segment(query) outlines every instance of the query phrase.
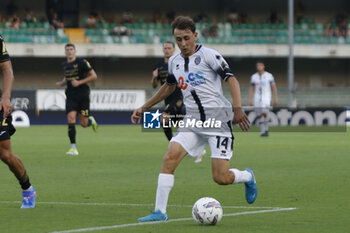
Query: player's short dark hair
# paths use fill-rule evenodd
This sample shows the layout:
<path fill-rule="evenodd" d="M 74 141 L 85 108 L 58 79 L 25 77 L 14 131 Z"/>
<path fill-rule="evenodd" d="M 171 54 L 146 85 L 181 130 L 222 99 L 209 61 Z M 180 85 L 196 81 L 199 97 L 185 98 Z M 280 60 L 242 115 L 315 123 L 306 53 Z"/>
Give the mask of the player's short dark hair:
<path fill-rule="evenodd" d="M 173 34 L 175 29 L 184 30 L 188 29 L 195 33 L 196 29 L 194 21 L 190 17 L 186 16 L 179 16 L 175 18 L 175 19 L 172 23 L 172 33 L 173 31 Z"/>
<path fill-rule="evenodd" d="M 166 41 L 162 43 L 164 44 L 163 45 L 167 43 L 168 44 L 172 44 L 172 45 L 175 49 L 175 45 L 174 42 L 170 41 Z"/>
<path fill-rule="evenodd" d="M 259 63 L 266 65 L 265 64 L 263 60 L 258 60 L 257 59 L 256 64 Z"/>
<path fill-rule="evenodd" d="M 65 48 L 70 47 L 74 47 L 72 48 L 76 49 L 74 44 L 70 43 L 67 43 L 65 46 Z"/>

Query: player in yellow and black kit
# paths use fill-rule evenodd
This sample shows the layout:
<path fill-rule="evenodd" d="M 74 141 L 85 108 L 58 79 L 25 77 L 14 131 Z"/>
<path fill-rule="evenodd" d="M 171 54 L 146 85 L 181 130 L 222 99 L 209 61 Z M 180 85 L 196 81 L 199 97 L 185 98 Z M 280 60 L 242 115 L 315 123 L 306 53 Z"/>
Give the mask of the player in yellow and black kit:
<path fill-rule="evenodd" d="M 64 72 L 64 79 L 61 81 L 56 83 L 56 86 L 59 88 L 66 85 L 66 110 L 68 122 L 68 135 L 71 143 L 71 147 L 66 154 L 69 155 L 79 155 L 76 145 L 76 131 L 75 127 L 77 115 L 79 114 L 79 121 L 81 126 L 84 127 L 92 126 L 93 130 L 97 133 L 97 123 L 94 118 L 94 117 L 90 115 L 90 89 L 87 83 L 91 82 L 97 79 L 97 75 L 90 65 L 88 61 L 84 59 L 76 57 L 76 52 L 75 45 L 70 43 L 65 45 L 65 52 L 67 59 L 62 65 Z"/>
<path fill-rule="evenodd" d="M 10 99 L 12 87 L 14 79 L 13 71 L 11 61 L 4 42 L 2 37 L 0 34 L 0 68 L 3 74 L 3 89 L 0 102 L 0 158 L 9 168 L 18 180 L 22 188 L 22 196 L 23 196 L 21 208 L 34 208 L 35 204 L 36 192 L 34 188 L 31 184 L 23 164 L 20 158 L 13 153 L 11 148 L 10 137 L 15 133 L 15 129 L 12 124 L 12 119 L 11 114 L 12 108 Z"/>

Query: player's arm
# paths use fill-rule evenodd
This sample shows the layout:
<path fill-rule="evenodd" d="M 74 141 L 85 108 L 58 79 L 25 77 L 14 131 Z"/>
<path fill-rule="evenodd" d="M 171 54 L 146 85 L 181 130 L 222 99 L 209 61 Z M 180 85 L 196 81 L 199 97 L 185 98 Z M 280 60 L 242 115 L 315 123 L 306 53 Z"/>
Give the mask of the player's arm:
<path fill-rule="evenodd" d="M 67 83 L 66 78 L 63 78 L 63 80 L 58 82 L 56 82 L 56 87 L 59 88 L 60 88 L 66 85 Z"/>
<path fill-rule="evenodd" d="M 158 68 L 157 68 L 152 72 L 152 76 L 151 83 L 153 88 L 156 88 L 158 85 L 158 79 L 157 81 L 158 73 Z"/>
<path fill-rule="evenodd" d="M 278 103 L 278 100 L 277 87 L 275 82 L 271 84 L 271 86 L 273 93 L 273 104 L 275 107 Z"/>
<path fill-rule="evenodd" d="M 222 79 L 224 81 L 228 83 L 233 101 L 234 111 L 234 122 L 238 124 L 243 131 L 247 131 L 250 127 L 250 123 L 245 113 L 243 112 L 241 104 L 241 98 L 240 87 L 239 83 L 233 74 L 228 64 L 223 57 L 219 54 L 215 52 L 211 52 L 206 58 L 208 64 Z"/>
<path fill-rule="evenodd" d="M 72 80 L 72 86 L 75 87 L 80 86 L 80 85 L 95 81 L 96 79 L 97 81 L 97 76 L 96 72 L 92 69 L 87 73 L 87 77 L 83 79 L 79 80 Z"/>
<path fill-rule="evenodd" d="M 12 109 L 10 98 L 11 98 L 11 92 L 14 80 L 12 65 L 10 60 L 6 60 L 8 61 L 1 62 L 0 65 L 3 75 L 3 91 L 0 103 L 0 109 L 4 111 L 3 116 L 6 117 L 11 113 Z"/>
<path fill-rule="evenodd" d="M 164 83 L 153 97 L 152 97 L 142 106 L 134 111 L 131 117 L 132 124 L 139 123 L 142 117 L 143 112 L 146 111 L 156 104 L 163 100 L 176 90 L 176 85 L 169 85 L 168 83 Z"/>
<path fill-rule="evenodd" d="M 250 123 L 247 116 L 242 109 L 241 102 L 241 98 L 240 85 L 236 78 L 233 76 L 229 76 L 226 80 L 229 86 L 231 94 L 233 100 L 234 114 L 234 122 L 238 124 L 240 127 L 242 131 L 247 131 L 250 127 Z"/>

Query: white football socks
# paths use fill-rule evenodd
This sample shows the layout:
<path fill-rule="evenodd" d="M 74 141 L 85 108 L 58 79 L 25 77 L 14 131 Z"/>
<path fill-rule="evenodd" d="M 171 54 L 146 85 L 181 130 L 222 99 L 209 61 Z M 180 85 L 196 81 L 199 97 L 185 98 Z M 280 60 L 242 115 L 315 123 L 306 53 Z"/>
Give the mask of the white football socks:
<path fill-rule="evenodd" d="M 233 169 L 228 169 L 232 172 L 233 172 L 235 177 L 234 180 L 233 184 L 242 183 L 244 183 L 250 181 L 252 178 L 252 174 L 249 172 L 245 170 L 243 171 L 239 171 L 238 169 L 232 168 Z"/>
<path fill-rule="evenodd" d="M 174 175 L 172 174 L 168 174 L 160 173 L 158 179 L 158 184 L 156 196 L 155 211 L 160 210 L 164 215 L 166 212 L 167 205 L 169 194 L 174 184 Z"/>
<path fill-rule="evenodd" d="M 33 190 L 33 186 L 31 186 L 27 189 L 22 191 L 32 191 Z"/>
<path fill-rule="evenodd" d="M 74 143 L 71 144 L 71 149 L 77 149 L 76 144 Z"/>

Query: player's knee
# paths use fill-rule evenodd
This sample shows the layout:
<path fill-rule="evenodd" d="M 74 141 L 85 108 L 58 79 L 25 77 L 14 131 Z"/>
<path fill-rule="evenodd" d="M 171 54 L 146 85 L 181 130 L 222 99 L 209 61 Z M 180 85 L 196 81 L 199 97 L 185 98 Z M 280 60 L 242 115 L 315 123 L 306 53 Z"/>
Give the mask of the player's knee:
<path fill-rule="evenodd" d="M 0 155 L 0 159 L 6 164 L 11 164 L 12 154 L 10 151 L 6 150 L 1 150 Z"/>
<path fill-rule="evenodd" d="M 174 157 L 175 157 L 173 154 L 168 152 L 164 157 L 163 159 L 163 163 L 166 164 L 172 163 L 174 161 Z"/>
<path fill-rule="evenodd" d="M 76 122 L 77 121 L 73 118 L 68 118 L 68 124 L 75 124 Z"/>
<path fill-rule="evenodd" d="M 168 153 L 164 156 L 163 163 L 163 167 L 162 172 L 165 172 L 170 174 L 174 173 L 174 172 L 176 168 L 174 164 L 177 164 L 177 156 L 176 152 L 169 151 L 171 152 L 166 152 Z"/>

